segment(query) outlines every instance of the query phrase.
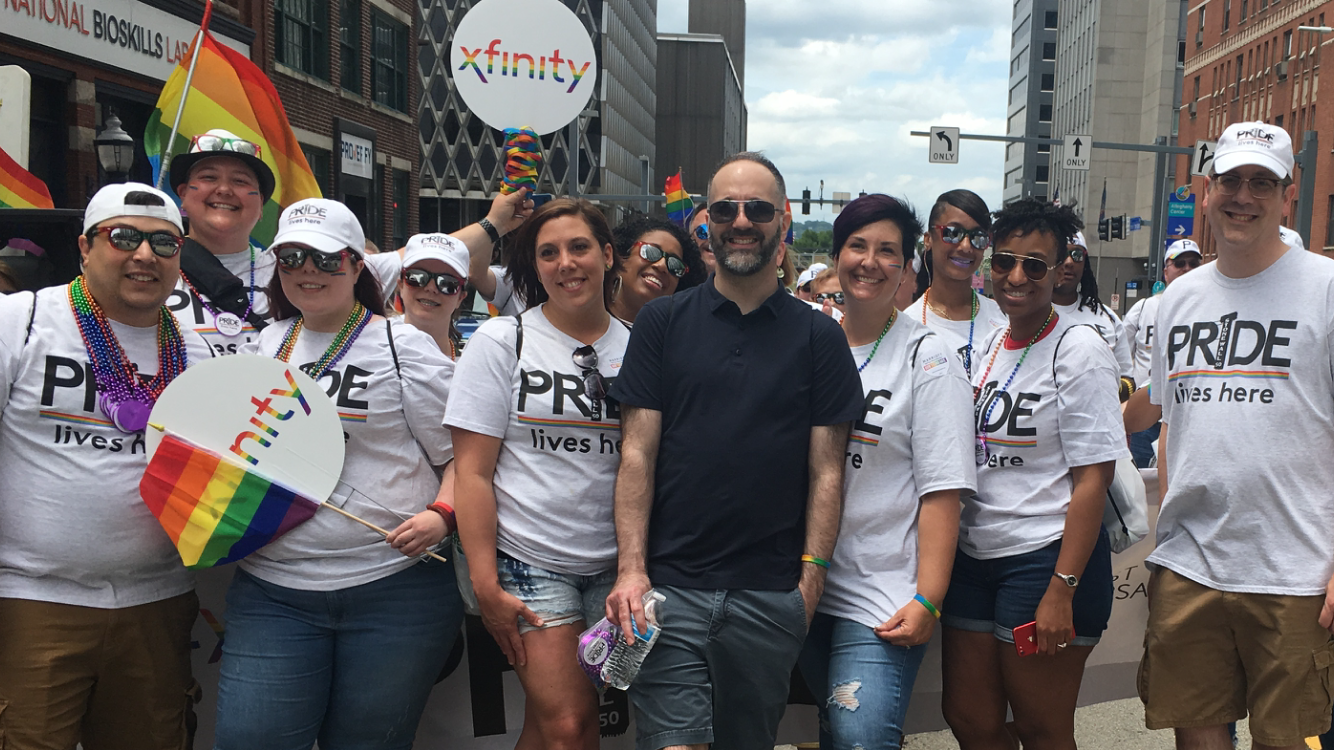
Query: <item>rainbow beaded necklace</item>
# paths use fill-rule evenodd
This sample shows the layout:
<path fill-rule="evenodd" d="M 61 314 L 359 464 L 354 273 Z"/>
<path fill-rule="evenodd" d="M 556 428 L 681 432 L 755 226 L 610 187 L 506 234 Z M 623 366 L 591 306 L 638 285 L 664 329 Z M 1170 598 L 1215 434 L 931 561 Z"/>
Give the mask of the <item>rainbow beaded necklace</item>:
<path fill-rule="evenodd" d="M 146 383 L 142 382 L 135 367 L 124 352 L 105 314 L 87 289 L 85 278 L 79 275 L 68 287 L 69 302 L 91 363 L 98 393 L 99 408 L 118 430 L 128 433 L 138 432 L 146 428 L 153 405 L 167 385 L 188 367 L 187 352 L 175 317 L 165 305 L 160 307 L 158 330 L 158 369 L 156 375 Z"/>
<path fill-rule="evenodd" d="M 352 346 L 373 316 L 372 312 L 356 301 L 346 321 L 322 356 L 312 367 L 308 374 L 314 379 L 318 379 L 341 360 Z M 303 326 L 304 316 L 297 318 L 287 330 L 275 357 L 284 362 L 288 362 Z"/>

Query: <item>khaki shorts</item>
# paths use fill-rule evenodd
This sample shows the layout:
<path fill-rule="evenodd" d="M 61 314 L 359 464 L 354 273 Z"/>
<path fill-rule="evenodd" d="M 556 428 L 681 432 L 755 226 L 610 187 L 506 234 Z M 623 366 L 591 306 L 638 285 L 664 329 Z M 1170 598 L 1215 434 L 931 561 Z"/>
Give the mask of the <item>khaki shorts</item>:
<path fill-rule="evenodd" d="M 193 592 L 157 602 L 123 609 L 102 609 L 0 597 L 0 746 L 7 750 L 65 750 L 80 742 L 88 750 L 178 750 L 189 746 L 194 721 L 193 706 L 198 690 L 190 671 L 190 630 L 198 612 L 198 599 Z"/>
<path fill-rule="evenodd" d="M 1331 669 L 1334 665 L 1334 639 L 1317 621 L 1325 598 L 1220 592 L 1209 588 L 1162 567 L 1153 574 L 1144 655 L 1139 670 L 1138 693 L 1146 705 L 1146 724 L 1149 729 L 1188 728 L 1221 725 L 1250 716 L 1250 732 L 1257 742 L 1273 746 L 1301 745 L 1308 738 L 1329 730 L 1334 698 L 1331 691 Z"/>

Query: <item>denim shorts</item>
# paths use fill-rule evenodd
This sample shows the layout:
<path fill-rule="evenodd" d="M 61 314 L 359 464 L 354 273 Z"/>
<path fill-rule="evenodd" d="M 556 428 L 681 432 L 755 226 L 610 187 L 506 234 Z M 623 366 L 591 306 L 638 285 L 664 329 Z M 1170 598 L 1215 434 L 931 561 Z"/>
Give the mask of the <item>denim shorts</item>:
<path fill-rule="evenodd" d="M 543 629 L 580 622 L 591 625 L 605 617 L 606 600 L 617 578 L 615 569 L 592 575 L 576 575 L 553 572 L 521 561 L 502 553 L 497 553 L 497 568 L 499 583 L 504 591 L 516 597 L 543 619 Z M 519 618 L 519 630 L 521 634 L 540 629 Z"/>
<path fill-rule="evenodd" d="M 942 623 L 947 626 L 972 632 L 993 632 L 1001 641 L 1014 642 L 1013 629 L 1035 620 L 1036 611 L 1051 582 L 1062 542 L 1058 540 L 1039 550 L 1014 556 L 985 560 L 976 559 L 957 550 L 950 584 L 942 610 Z M 1113 584 L 1110 547 L 1106 530 L 1100 527 L 1098 538 L 1073 598 L 1073 645 L 1090 646 L 1097 644 L 1110 619 L 1113 599 Z"/>

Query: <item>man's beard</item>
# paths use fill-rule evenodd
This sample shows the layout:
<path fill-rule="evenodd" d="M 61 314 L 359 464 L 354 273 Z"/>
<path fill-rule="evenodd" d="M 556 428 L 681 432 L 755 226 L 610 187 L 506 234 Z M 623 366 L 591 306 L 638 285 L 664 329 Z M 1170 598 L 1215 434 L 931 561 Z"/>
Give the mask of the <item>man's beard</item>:
<path fill-rule="evenodd" d="M 732 275 L 743 277 L 754 275 L 770 265 L 776 254 L 781 238 L 781 233 L 775 232 L 773 236 L 767 238 L 758 230 L 739 233 L 732 230 L 710 234 L 710 246 L 719 265 Z M 753 254 L 747 251 L 733 249 L 726 245 L 727 239 L 738 237 L 753 236 L 760 238 Z"/>

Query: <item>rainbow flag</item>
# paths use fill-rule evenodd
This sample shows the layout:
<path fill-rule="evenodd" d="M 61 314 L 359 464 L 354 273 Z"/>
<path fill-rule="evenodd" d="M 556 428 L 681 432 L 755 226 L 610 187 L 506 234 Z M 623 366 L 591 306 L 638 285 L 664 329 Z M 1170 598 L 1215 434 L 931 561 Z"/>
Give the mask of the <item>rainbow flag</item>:
<path fill-rule="evenodd" d="M 46 184 L 23 168 L 1 148 L 0 151 L 0 208 L 35 208 L 46 209 L 55 208 Z"/>
<path fill-rule="evenodd" d="M 264 207 L 263 214 L 252 235 L 257 244 L 267 247 L 276 232 L 277 219 L 283 208 L 301 199 L 323 195 L 291 128 L 276 89 L 258 67 L 242 54 L 218 42 L 207 30 L 212 7 L 208 2 L 201 27 L 202 52 L 186 97 L 185 82 L 192 58 L 198 49 L 199 37 L 165 83 L 154 111 L 150 116 L 145 131 L 145 146 L 156 177 L 162 166 L 164 152 L 181 99 L 186 98 L 175 143 L 169 145 L 171 156 L 187 153 L 192 137 L 216 128 L 224 129 L 261 146 L 261 159 L 274 171 L 276 191 Z M 177 186 L 167 186 L 169 193 Z"/>
<path fill-rule="evenodd" d="M 666 178 L 665 185 L 666 206 L 669 219 L 685 228 L 693 209 L 693 204 L 689 196 L 683 188 L 682 183 L 681 172 L 678 168 L 678 173 Z"/>
<path fill-rule="evenodd" d="M 219 455 L 167 433 L 151 460 L 140 483 L 141 496 L 177 548 L 186 567 L 200 569 L 237 561 L 279 537 L 313 516 L 322 503 L 303 496 Z"/>

